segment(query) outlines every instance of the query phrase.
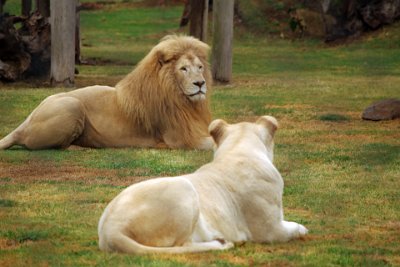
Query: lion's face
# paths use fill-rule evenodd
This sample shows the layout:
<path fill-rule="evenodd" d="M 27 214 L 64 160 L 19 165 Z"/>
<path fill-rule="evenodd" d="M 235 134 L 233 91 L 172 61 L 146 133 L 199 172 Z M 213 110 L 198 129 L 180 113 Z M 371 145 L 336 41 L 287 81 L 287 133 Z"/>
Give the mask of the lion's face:
<path fill-rule="evenodd" d="M 175 70 L 177 77 L 178 82 L 183 93 L 187 97 L 192 101 L 198 101 L 205 100 L 206 96 L 207 88 L 206 81 L 203 75 L 204 70 L 204 66 L 200 59 L 196 56 L 190 54 L 181 56 L 177 61 L 175 65 Z"/>

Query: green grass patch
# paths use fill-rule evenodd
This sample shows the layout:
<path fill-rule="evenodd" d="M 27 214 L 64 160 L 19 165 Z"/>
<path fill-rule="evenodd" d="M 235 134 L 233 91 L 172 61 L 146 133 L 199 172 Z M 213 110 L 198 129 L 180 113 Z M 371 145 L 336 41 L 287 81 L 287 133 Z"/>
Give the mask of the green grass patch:
<path fill-rule="evenodd" d="M 372 168 L 375 166 L 386 166 L 395 165 L 400 166 L 400 145 L 394 145 L 383 143 L 370 143 L 364 145 L 361 147 L 357 156 L 357 160 L 362 164 L 367 167 L 368 166 Z"/>
<path fill-rule="evenodd" d="M 199 151 L 183 151 L 177 150 L 171 151 L 150 149 L 140 149 L 136 150 L 118 150 L 111 154 L 104 151 L 105 153 L 95 151 L 91 151 L 93 156 L 83 161 L 84 165 L 95 168 L 116 169 L 127 169 L 136 170 L 135 175 L 147 176 L 164 175 L 176 175 L 184 173 L 188 173 L 193 171 L 200 166 L 210 161 L 211 157 L 211 152 Z"/>
<path fill-rule="evenodd" d="M 0 207 L 12 207 L 16 205 L 16 202 L 12 200 L 6 199 L 0 199 Z"/>
<path fill-rule="evenodd" d="M 29 241 L 37 241 L 48 238 L 49 235 L 47 231 L 39 230 L 18 230 L 16 231 L 7 231 L 3 233 L 0 234 L 1 236 L 13 241 L 15 241 L 19 243 L 23 243 Z"/>
<path fill-rule="evenodd" d="M 124 63 L 135 64 L 140 60 L 163 35 L 170 34 L 178 31 L 179 17 L 182 11 L 182 6 L 176 6 L 174 7 L 164 8 L 160 7 L 156 8 L 118 8 L 90 11 L 83 11 L 81 15 L 82 39 L 82 55 L 86 58 L 100 58 Z"/>

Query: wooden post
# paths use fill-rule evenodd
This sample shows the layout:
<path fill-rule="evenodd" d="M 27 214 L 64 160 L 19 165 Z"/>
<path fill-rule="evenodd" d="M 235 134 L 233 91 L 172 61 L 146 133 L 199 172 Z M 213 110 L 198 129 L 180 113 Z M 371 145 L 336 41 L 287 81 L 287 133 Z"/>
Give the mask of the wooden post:
<path fill-rule="evenodd" d="M 207 35 L 208 9 L 208 0 L 190 0 L 190 13 L 189 17 L 190 25 L 190 35 L 195 37 L 199 39 L 204 42 L 206 42 Z"/>
<path fill-rule="evenodd" d="M 76 1 L 66 0 L 51 0 L 51 45 L 51 83 L 53 86 L 57 86 L 74 87 L 75 58 L 75 36 L 76 14 Z"/>
<path fill-rule="evenodd" d="M 211 61 L 212 65 L 212 73 L 214 80 L 222 82 L 230 82 L 232 74 L 232 52 L 233 30 L 234 2 L 234 0 L 219 0 L 213 2 L 213 34 L 212 57 Z"/>
<path fill-rule="evenodd" d="M 32 0 L 22 0 L 21 14 L 24 16 L 29 16 L 32 9 Z"/>

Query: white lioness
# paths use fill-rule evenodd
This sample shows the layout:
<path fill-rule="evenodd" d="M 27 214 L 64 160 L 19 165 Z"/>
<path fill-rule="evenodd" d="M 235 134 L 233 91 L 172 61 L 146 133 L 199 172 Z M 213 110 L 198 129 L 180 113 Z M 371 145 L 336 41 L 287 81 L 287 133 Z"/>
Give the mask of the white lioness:
<path fill-rule="evenodd" d="M 258 119 L 256 123 L 243 122 L 231 125 L 222 120 L 214 120 L 209 127 L 209 131 L 216 144 L 214 159 L 211 163 L 205 165 L 192 174 L 177 177 L 152 179 L 132 185 L 120 193 L 106 208 L 100 219 L 98 228 L 100 250 L 140 254 L 147 253 L 180 253 L 227 249 L 232 247 L 233 243 L 247 241 L 264 242 L 286 241 L 307 234 L 307 229 L 302 225 L 284 220 L 282 205 L 283 181 L 280 174 L 273 164 L 273 137 L 277 127 L 276 118 L 265 116 Z"/>

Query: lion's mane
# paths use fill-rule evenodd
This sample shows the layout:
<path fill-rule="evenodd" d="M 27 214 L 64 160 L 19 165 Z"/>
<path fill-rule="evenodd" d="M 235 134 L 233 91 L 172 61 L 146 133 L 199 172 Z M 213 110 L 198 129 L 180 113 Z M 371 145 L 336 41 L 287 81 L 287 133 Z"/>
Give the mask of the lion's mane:
<path fill-rule="evenodd" d="M 174 68 L 176 61 L 183 55 L 192 53 L 198 57 L 202 62 L 204 66 L 204 77 L 209 90 L 212 80 L 207 59 L 209 49 L 208 45 L 192 37 L 186 36 L 177 36 L 173 35 L 164 37 L 161 42 L 152 49 L 148 55 L 139 62 L 135 69 L 116 85 L 118 103 L 122 111 L 126 114 L 139 126 L 144 130 L 144 134 L 150 134 L 156 137 L 162 136 L 163 132 L 168 129 L 173 129 L 181 135 L 178 137 L 191 147 L 195 147 L 201 139 L 208 135 L 207 131 L 211 118 L 209 106 L 209 97 L 210 91 L 207 92 L 206 100 L 193 102 L 188 99 L 178 87 L 176 77 L 174 73 Z"/>

